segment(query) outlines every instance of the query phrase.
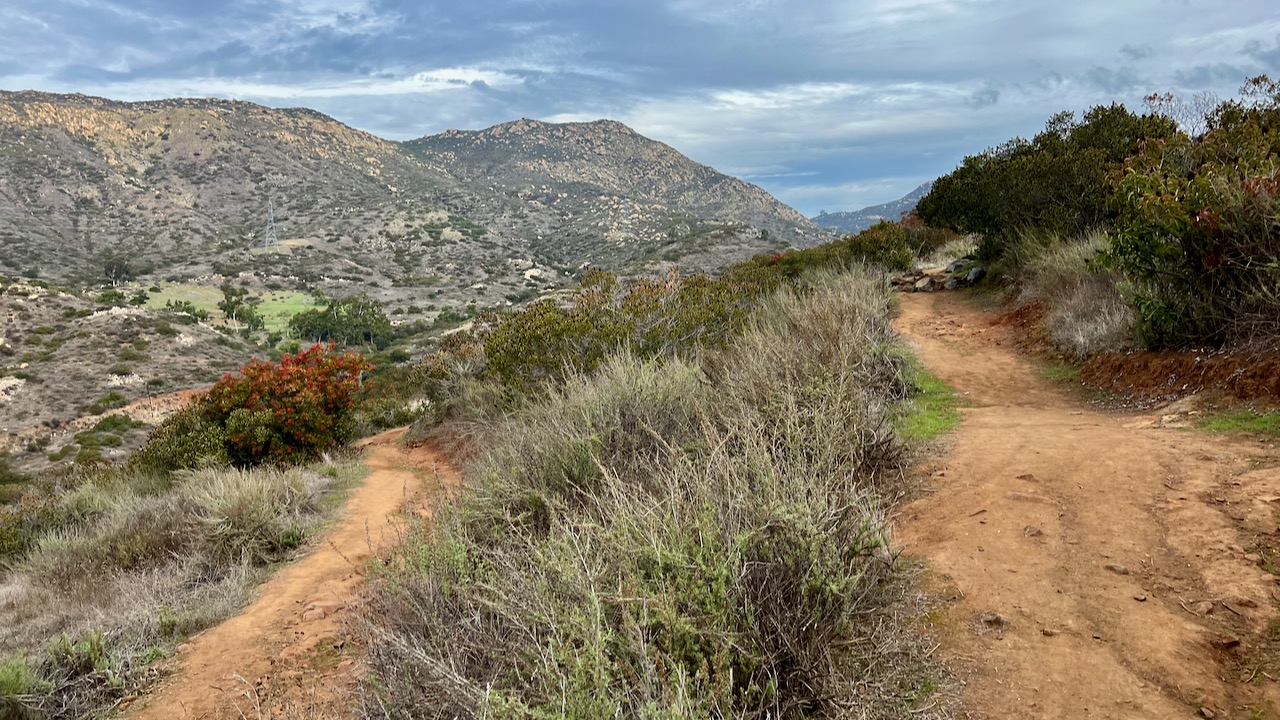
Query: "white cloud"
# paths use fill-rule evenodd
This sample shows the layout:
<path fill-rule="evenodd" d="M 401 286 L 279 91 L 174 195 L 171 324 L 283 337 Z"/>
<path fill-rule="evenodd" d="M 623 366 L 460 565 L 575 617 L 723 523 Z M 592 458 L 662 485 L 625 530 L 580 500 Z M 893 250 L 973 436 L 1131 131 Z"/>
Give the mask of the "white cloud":
<path fill-rule="evenodd" d="M 185 78 L 161 78 L 105 83 L 94 91 L 124 100 L 155 99 L 174 96 L 195 97 L 226 97 L 244 99 L 319 99 L 431 94 L 470 89 L 473 83 L 481 83 L 498 88 L 509 88 L 523 84 L 521 77 L 498 71 L 460 67 L 434 69 L 403 76 L 351 78 L 333 81 L 321 80 L 286 83 L 259 82 L 249 79 L 207 77 Z M 72 88 L 57 88 L 58 83 L 51 81 L 52 89 L 72 92 Z M 11 85 L 12 78 L 0 78 L 0 84 Z M 27 77 L 22 80 L 29 83 L 33 78 Z"/>

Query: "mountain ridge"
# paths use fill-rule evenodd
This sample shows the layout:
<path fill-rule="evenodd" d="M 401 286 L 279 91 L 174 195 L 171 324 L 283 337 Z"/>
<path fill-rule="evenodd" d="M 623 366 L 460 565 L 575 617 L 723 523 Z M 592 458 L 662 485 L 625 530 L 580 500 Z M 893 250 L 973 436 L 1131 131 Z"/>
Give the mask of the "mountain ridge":
<path fill-rule="evenodd" d="M 138 278 L 175 280 L 245 274 L 302 288 L 341 293 L 344 286 L 364 284 L 382 301 L 402 304 L 424 295 L 446 306 L 469 303 L 490 306 L 562 284 L 584 264 L 626 272 L 679 265 L 693 271 L 712 270 L 754 253 L 820 242 L 826 233 L 760 188 L 700 164 L 614 120 L 559 124 L 523 118 L 480 130 L 455 130 L 404 142 L 387 141 L 308 108 L 275 109 L 239 100 L 177 98 L 136 102 L 29 91 L 0 91 L 0 273 L 33 273 L 86 286 L 103 281 L 99 268 L 111 256 L 126 257 Z M 262 249 L 268 203 L 273 204 L 280 249 Z"/>
<path fill-rule="evenodd" d="M 870 206 L 854 211 L 842 211 L 831 213 L 821 212 L 809 219 L 822 227 L 845 234 L 852 234 L 860 232 L 883 220 L 895 222 L 901 219 L 902 215 L 914 209 L 918 203 L 932 188 L 933 180 L 922 184 L 903 197 L 888 202 Z"/>

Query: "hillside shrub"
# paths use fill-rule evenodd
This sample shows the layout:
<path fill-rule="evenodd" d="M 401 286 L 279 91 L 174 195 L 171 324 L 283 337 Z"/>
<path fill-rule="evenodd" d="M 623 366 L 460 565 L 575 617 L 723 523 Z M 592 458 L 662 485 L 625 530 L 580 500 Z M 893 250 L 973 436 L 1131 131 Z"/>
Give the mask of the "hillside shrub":
<path fill-rule="evenodd" d="M 226 462 L 245 467 L 266 463 L 297 464 L 318 458 L 320 454 L 351 436 L 350 415 L 363 374 L 372 370 L 372 365 L 356 353 L 337 353 L 332 345 L 315 345 L 307 350 L 284 356 L 278 364 L 256 359 L 243 367 L 238 375 L 226 375 L 189 408 L 166 420 L 154 433 L 146 446 L 133 455 L 132 462 L 141 466 L 169 471 Z"/>
<path fill-rule="evenodd" d="M 317 458 L 322 452 L 349 438 L 348 416 L 363 375 L 374 367 L 357 353 L 337 353 L 332 345 L 316 345 L 297 354 L 284 356 L 278 364 L 256 360 L 244 366 L 238 375 L 226 375 L 198 403 L 204 418 L 221 426 L 227 432 L 226 449 L 232 462 L 243 467 L 264 463 L 295 464 Z"/>
<path fill-rule="evenodd" d="M 206 469 L 184 479 L 181 495 L 194 504 L 195 534 L 210 555 L 221 562 L 260 565 L 277 560 L 299 545 L 309 532 L 310 524 L 302 518 L 318 510 L 316 492 L 308 490 L 301 472 L 269 469 L 212 471 Z"/>
<path fill-rule="evenodd" d="M 965 159 L 955 171 L 937 180 L 915 210 L 927 225 L 983 235 L 980 251 L 985 260 L 997 259 L 1020 230 L 1034 228 L 1073 237 L 1104 226 L 1110 214 L 1111 185 L 1109 175 L 1145 143 L 1176 135 L 1175 121 L 1153 113 L 1138 115 L 1117 104 L 1091 107 L 1078 122 L 1072 112 L 1058 113 L 1047 122 L 1044 130 L 1029 141 L 1019 137 Z"/>
<path fill-rule="evenodd" d="M 1149 144 L 1127 161 L 1123 174 L 1116 177 L 1116 205 L 1119 215 L 1105 260 L 1135 283 L 1139 328 L 1149 345 L 1170 346 L 1206 343 L 1220 345 L 1227 342 L 1280 336 L 1280 170 L 1280 84 L 1261 76 L 1248 82 L 1242 92 L 1251 102 L 1226 101 L 1207 118 L 1208 132 L 1197 138 L 1181 135 L 1166 142 Z"/>
<path fill-rule="evenodd" d="M 907 230 L 900 224 L 887 221 L 881 221 L 870 228 L 850 237 L 846 240 L 851 260 L 879 265 L 886 269 L 903 271 L 910 268 L 913 256 L 911 250 L 907 245 Z"/>
<path fill-rule="evenodd" d="M 594 269 L 584 275 L 573 307 L 563 307 L 549 300 L 536 302 L 521 311 L 505 314 L 482 338 L 487 371 L 507 387 L 526 391 L 548 382 L 559 383 L 573 374 L 593 371 L 609 356 L 626 347 L 643 357 L 661 357 L 722 344 L 741 328 L 761 287 L 744 275 L 728 275 L 716 280 L 700 275 L 681 277 L 673 273 L 665 279 L 642 278 L 624 286 L 615 275 Z"/>
<path fill-rule="evenodd" d="M 206 418 L 198 404 L 174 414 L 161 423 L 152 433 L 146 445 L 131 456 L 129 461 L 131 465 L 161 471 L 171 471 L 194 468 L 207 464 L 220 465 L 228 464 L 230 460 L 226 447 L 227 435 L 225 428 L 216 422 Z"/>

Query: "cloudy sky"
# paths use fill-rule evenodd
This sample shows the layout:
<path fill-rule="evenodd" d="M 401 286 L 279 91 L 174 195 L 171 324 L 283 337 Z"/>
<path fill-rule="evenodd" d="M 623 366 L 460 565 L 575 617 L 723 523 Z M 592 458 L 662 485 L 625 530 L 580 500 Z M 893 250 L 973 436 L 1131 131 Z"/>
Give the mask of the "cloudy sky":
<path fill-rule="evenodd" d="M 476 129 L 524 116 L 551 121 L 615 118 L 703 163 L 756 182 L 806 214 L 856 208 L 900 197 L 924 181 L 951 170 L 964 156 L 1016 135 L 1033 135 L 1051 114 L 1117 100 L 1139 109 L 1143 95 L 1164 90 L 1187 95 L 1206 90 L 1229 98 L 1248 75 L 1280 76 L 1280 15 L 1273 0 L 452 0 L 3 0 L 0 21 L 0 89 L 83 93 L 127 100 L 185 96 L 233 97 L 274 106 L 307 106 L 389 139 L 406 139 L 453 128 Z"/>

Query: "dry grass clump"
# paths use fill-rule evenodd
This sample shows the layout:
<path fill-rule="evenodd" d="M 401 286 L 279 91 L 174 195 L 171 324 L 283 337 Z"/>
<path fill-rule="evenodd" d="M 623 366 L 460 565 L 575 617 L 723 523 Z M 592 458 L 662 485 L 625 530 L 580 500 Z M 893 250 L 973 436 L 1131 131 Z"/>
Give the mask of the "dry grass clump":
<path fill-rule="evenodd" d="M 1038 239 L 1027 235 L 1017 245 L 1021 255 L 1018 282 L 1020 303 L 1040 301 L 1047 305 L 1046 328 L 1050 341 L 1059 349 L 1077 358 L 1083 358 L 1099 352 L 1122 350 L 1136 345 L 1133 333 L 1136 318 L 1132 303 L 1122 288 L 1124 282 L 1118 273 L 1099 267 L 1094 261 L 1110 244 L 1105 236 L 1096 233 L 1069 241 L 1055 236 Z"/>
<path fill-rule="evenodd" d="M 324 522 L 325 497 L 356 476 L 356 464 L 342 461 L 312 468 L 235 470 L 210 468 L 160 475 L 134 468 L 108 470 L 78 478 L 79 484 L 54 490 L 48 499 L 51 521 L 24 556 L 0 577 L 0 668 L 9 666 L 13 687 L 0 687 L 0 698 L 40 713 L 45 718 L 80 718 L 109 706 L 143 681 L 142 666 L 169 653 L 179 641 L 235 613 L 271 564 L 284 558 Z M 28 675 L 14 670 L 21 663 Z"/>
<path fill-rule="evenodd" d="M 366 617 L 371 666 L 364 709 L 370 717 L 496 717 L 777 718 L 839 716 L 855 708 L 880 718 L 903 714 L 933 686 L 891 624 L 878 622 L 901 589 L 884 525 L 881 472 L 894 469 L 901 452 L 885 410 L 908 392 L 898 348 L 888 328 L 883 282 L 861 271 L 815 279 L 805 291 L 783 291 L 734 346 L 693 359 L 643 360 L 617 355 L 591 377 L 579 377 L 490 430 L 490 449 L 471 463 L 476 487 L 414 534 L 380 578 Z"/>
<path fill-rule="evenodd" d="M 973 256 L 977 253 L 978 247 L 977 241 L 973 235 L 963 235 L 950 240 L 917 261 L 914 265 L 919 269 L 927 269 L 947 266 L 954 261 L 966 257 Z"/>

